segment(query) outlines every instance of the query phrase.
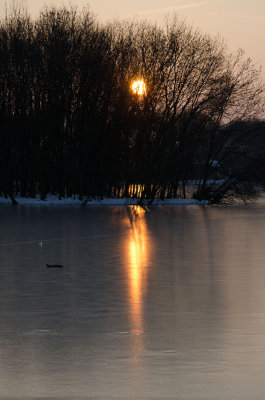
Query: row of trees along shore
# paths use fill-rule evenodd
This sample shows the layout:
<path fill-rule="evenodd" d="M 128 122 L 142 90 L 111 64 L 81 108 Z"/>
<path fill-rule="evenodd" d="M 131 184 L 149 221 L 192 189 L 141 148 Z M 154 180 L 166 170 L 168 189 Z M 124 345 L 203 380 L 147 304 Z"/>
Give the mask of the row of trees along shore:
<path fill-rule="evenodd" d="M 49 192 L 63 196 L 77 194 L 83 199 L 92 196 L 138 197 L 140 202 L 147 201 L 151 203 L 154 198 L 191 197 L 216 203 L 233 198 L 253 198 L 264 182 L 265 127 L 259 119 L 262 114 L 263 100 L 260 70 L 240 51 L 231 54 L 220 37 L 213 38 L 194 29 L 174 16 L 169 17 L 164 27 L 145 22 L 131 21 L 116 21 L 106 24 L 99 23 L 92 13 L 85 9 L 80 12 L 74 8 L 45 8 L 34 21 L 21 7 L 14 7 L 0 22 L 0 192 L 14 200 L 15 195 L 34 197 L 39 193 L 43 200 Z M 146 92 L 141 97 L 131 91 L 131 81 L 142 78 L 146 85 Z"/>

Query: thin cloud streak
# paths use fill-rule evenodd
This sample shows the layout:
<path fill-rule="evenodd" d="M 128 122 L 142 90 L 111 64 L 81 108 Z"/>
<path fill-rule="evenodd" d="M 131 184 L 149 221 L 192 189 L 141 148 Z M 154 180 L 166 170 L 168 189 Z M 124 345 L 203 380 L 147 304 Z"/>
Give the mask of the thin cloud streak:
<path fill-rule="evenodd" d="M 199 3 L 194 3 L 183 5 L 178 5 L 164 8 L 154 9 L 153 10 L 151 9 L 137 12 L 138 15 L 149 14 L 155 14 L 164 13 L 176 10 L 188 9 L 192 8 L 199 7 L 203 6 L 209 3 L 208 1 L 204 1 Z"/>

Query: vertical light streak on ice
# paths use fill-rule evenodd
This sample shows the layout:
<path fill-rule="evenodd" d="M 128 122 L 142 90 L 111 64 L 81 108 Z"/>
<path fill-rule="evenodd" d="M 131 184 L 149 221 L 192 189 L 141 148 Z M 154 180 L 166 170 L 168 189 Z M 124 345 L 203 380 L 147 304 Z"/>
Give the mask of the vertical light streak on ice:
<path fill-rule="evenodd" d="M 144 295 L 146 290 L 148 261 L 150 254 L 150 246 L 148 238 L 148 232 L 145 217 L 145 210 L 138 206 L 129 206 L 129 214 L 131 225 L 127 248 L 128 253 L 127 257 L 128 259 L 128 271 L 129 293 L 130 316 L 132 339 L 133 340 L 132 344 L 133 350 L 137 352 L 144 350 L 144 343 L 142 334 L 144 330 L 143 321 L 143 307 Z"/>

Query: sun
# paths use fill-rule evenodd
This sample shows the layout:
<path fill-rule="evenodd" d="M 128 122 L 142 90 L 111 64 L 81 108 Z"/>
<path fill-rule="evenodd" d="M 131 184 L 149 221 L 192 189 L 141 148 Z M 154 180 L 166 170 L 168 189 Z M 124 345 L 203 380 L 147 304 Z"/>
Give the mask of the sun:
<path fill-rule="evenodd" d="M 141 96 L 146 95 L 146 85 L 144 81 L 142 80 L 134 80 L 131 85 L 131 89 L 134 94 Z"/>

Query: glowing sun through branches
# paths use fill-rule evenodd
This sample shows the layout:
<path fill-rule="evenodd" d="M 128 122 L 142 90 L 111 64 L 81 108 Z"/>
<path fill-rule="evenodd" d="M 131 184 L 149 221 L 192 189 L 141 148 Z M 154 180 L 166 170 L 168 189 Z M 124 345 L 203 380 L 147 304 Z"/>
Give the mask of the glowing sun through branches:
<path fill-rule="evenodd" d="M 147 91 L 146 90 L 146 86 L 145 82 L 141 79 L 137 80 L 132 81 L 131 85 L 131 89 L 133 93 L 139 96 L 141 96 L 146 95 Z"/>

